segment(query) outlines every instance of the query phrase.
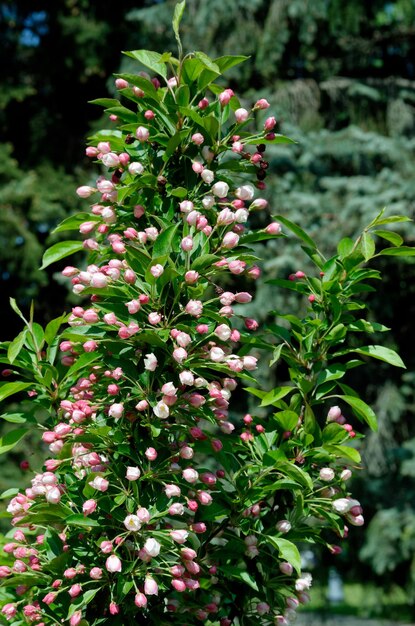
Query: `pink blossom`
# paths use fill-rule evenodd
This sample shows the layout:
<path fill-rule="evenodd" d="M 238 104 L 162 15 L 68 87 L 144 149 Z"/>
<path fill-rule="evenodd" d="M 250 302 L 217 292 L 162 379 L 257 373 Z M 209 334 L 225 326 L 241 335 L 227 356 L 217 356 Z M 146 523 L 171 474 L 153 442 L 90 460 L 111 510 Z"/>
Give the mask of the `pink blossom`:
<path fill-rule="evenodd" d="M 199 145 L 203 144 L 204 140 L 204 136 L 200 133 L 194 133 L 191 138 L 193 143 L 197 144 L 195 145 Z"/>
<path fill-rule="evenodd" d="M 90 486 L 99 491 L 104 492 L 108 489 L 109 483 L 109 481 L 104 478 L 100 476 L 96 476 L 93 480 L 88 483 Z"/>
<path fill-rule="evenodd" d="M 83 512 L 85 516 L 89 515 L 95 511 L 97 507 L 97 503 L 94 499 L 90 499 L 86 501 L 85 501 L 82 508 Z"/>
<path fill-rule="evenodd" d="M 192 468 L 187 468 L 183 470 L 182 475 L 185 481 L 192 484 L 197 482 L 199 477 L 199 475 L 197 471 Z"/>
<path fill-rule="evenodd" d="M 70 626 L 79 626 L 82 620 L 82 615 L 81 611 L 75 611 L 75 612 L 71 617 L 69 622 Z"/>
<path fill-rule="evenodd" d="M 158 455 L 156 450 L 152 447 L 148 447 L 145 452 L 145 455 L 149 461 L 155 461 Z"/>
<path fill-rule="evenodd" d="M 219 94 L 218 99 L 222 107 L 226 106 L 227 105 L 234 94 L 233 90 L 231 89 L 226 89 L 221 93 Z"/>
<path fill-rule="evenodd" d="M 239 237 L 236 233 L 232 232 L 227 232 L 229 233 L 226 233 L 222 241 L 222 247 L 226 249 L 230 249 L 235 247 L 237 246 L 239 241 Z"/>
<path fill-rule="evenodd" d="M 107 558 L 105 566 L 106 566 L 107 571 L 113 573 L 117 572 L 121 572 L 122 568 L 122 564 L 120 558 L 113 554 Z"/>
<path fill-rule="evenodd" d="M 136 130 L 135 134 L 137 139 L 141 142 L 145 142 L 149 139 L 149 135 L 150 135 L 149 131 L 146 127 L 140 126 Z"/>
<path fill-rule="evenodd" d="M 257 101 L 254 106 L 254 109 L 265 109 L 269 108 L 270 105 L 266 99 L 262 98 Z"/>
<path fill-rule="evenodd" d="M 141 474 L 140 470 L 138 467 L 128 466 L 127 469 L 126 474 L 126 478 L 131 481 L 139 480 L 138 479 Z"/>
<path fill-rule="evenodd" d="M 199 317 L 202 315 L 203 309 L 203 305 L 201 301 L 197 300 L 190 300 L 187 304 L 185 308 L 186 313 L 195 317 Z"/>
<path fill-rule="evenodd" d="M 108 414 L 109 416 L 114 418 L 117 419 L 121 418 L 124 412 L 124 405 L 121 403 L 114 403 L 109 407 Z"/>
<path fill-rule="evenodd" d="M 173 358 L 176 362 L 181 363 L 186 359 L 188 355 L 186 350 L 183 348 L 178 347 L 180 348 L 175 348 L 172 354 Z"/>
<path fill-rule="evenodd" d="M 272 223 L 271 223 L 266 227 L 265 232 L 272 235 L 277 235 L 281 233 L 281 226 L 278 222 L 274 222 Z"/>
<path fill-rule="evenodd" d="M 177 497 L 181 495 L 181 491 L 178 485 L 170 484 L 166 484 L 164 490 L 168 498 Z"/>
<path fill-rule="evenodd" d="M 156 356 L 152 353 L 145 355 L 144 362 L 144 368 L 149 371 L 153 371 L 157 368 L 158 362 Z"/>
<path fill-rule="evenodd" d="M 185 237 L 184 237 L 181 242 L 181 246 L 182 250 L 187 252 L 192 250 L 194 245 L 193 238 L 189 236 Z"/>
<path fill-rule="evenodd" d="M 186 530 L 182 529 L 176 529 L 178 530 L 173 530 L 169 533 L 171 538 L 177 543 L 182 544 L 187 540 L 189 534 Z"/>
<path fill-rule="evenodd" d="M 101 568 L 97 567 L 93 567 L 90 571 L 90 573 L 89 574 L 91 579 L 98 580 L 102 578 L 103 572 Z"/>
<path fill-rule="evenodd" d="M 144 591 L 146 595 L 158 595 L 158 586 L 156 582 L 152 577 L 148 576 L 146 576 L 144 584 Z"/>
<path fill-rule="evenodd" d="M 93 187 L 89 186 L 81 186 L 77 188 L 76 192 L 79 197 L 83 198 L 87 198 L 97 191 L 97 189 Z"/>
<path fill-rule="evenodd" d="M 142 608 L 146 606 L 147 604 L 147 599 L 146 595 L 140 592 L 138 592 L 135 596 L 134 602 L 137 607 Z"/>
<path fill-rule="evenodd" d="M 248 118 L 249 117 L 249 113 L 246 109 L 242 108 L 238 108 L 235 112 L 235 117 L 238 124 L 245 122 Z"/>
<path fill-rule="evenodd" d="M 160 264 L 156 264 L 150 268 L 150 273 L 156 278 L 160 277 L 163 274 L 164 270 L 163 266 Z"/>

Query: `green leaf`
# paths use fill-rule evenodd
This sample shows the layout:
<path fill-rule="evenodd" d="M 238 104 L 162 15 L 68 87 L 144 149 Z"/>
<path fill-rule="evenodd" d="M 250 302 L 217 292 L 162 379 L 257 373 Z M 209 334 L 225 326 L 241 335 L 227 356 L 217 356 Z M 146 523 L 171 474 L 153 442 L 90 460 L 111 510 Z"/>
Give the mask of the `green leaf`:
<path fill-rule="evenodd" d="M 403 239 L 399 234 L 393 232 L 382 230 L 376 230 L 372 233 L 388 241 L 393 244 L 393 245 L 398 247 L 402 245 L 404 240 Z"/>
<path fill-rule="evenodd" d="M 0 499 L 6 499 L 11 498 L 15 496 L 19 493 L 19 489 L 17 488 L 9 488 L 0 495 Z"/>
<path fill-rule="evenodd" d="M 168 195 L 180 198 L 184 198 L 187 196 L 188 192 L 188 190 L 186 188 L 182 187 L 177 187 L 169 190 Z"/>
<path fill-rule="evenodd" d="M 248 585 L 253 589 L 258 592 L 259 591 L 258 586 L 255 580 L 252 575 L 245 571 L 243 571 L 239 573 L 238 578 L 240 579 Z"/>
<path fill-rule="evenodd" d="M 64 231 L 75 230 L 79 230 L 80 224 L 87 221 L 98 222 L 100 221 L 100 217 L 90 213 L 78 213 L 75 215 L 73 215 L 63 220 L 52 232 L 52 234 Z"/>
<path fill-rule="evenodd" d="M 26 434 L 29 430 L 25 428 L 20 428 L 22 429 L 17 429 L 7 433 L 0 439 L 0 455 L 13 449 Z"/>
<path fill-rule="evenodd" d="M 64 314 L 50 321 L 47 325 L 45 329 L 45 340 L 48 345 L 52 343 L 55 338 L 60 327 L 65 321 L 67 316 Z"/>
<path fill-rule="evenodd" d="M 42 261 L 42 266 L 40 267 L 41 271 L 53 263 L 77 252 L 83 250 L 83 243 L 80 241 L 63 241 L 55 244 L 45 251 Z"/>
<path fill-rule="evenodd" d="M 285 410 L 274 414 L 274 417 L 284 431 L 292 431 L 296 427 L 299 418 L 298 414 L 293 411 L 289 410 Z"/>
<path fill-rule="evenodd" d="M 352 448 L 346 445 L 333 445 L 329 444 L 324 446 L 325 450 L 338 456 L 346 458 L 350 460 L 355 463 L 361 463 L 361 456 L 359 452 L 354 448 Z"/>
<path fill-rule="evenodd" d="M 186 0 L 182 0 L 182 1 L 176 4 L 172 24 L 174 33 L 177 41 L 180 45 L 180 38 L 179 27 L 185 8 L 186 4 Z"/>
<path fill-rule="evenodd" d="M 272 239 L 282 238 L 284 236 L 280 234 L 278 235 L 269 234 L 265 232 L 258 232 L 254 233 L 250 233 L 241 237 L 238 245 L 243 245 L 249 243 L 254 243 L 260 241 L 264 241 Z"/>
<path fill-rule="evenodd" d="M 115 77 L 122 78 L 133 85 L 139 87 L 144 93 L 146 97 L 154 100 L 159 102 L 158 94 L 156 89 L 151 81 L 145 78 L 135 74 L 127 74 L 124 73 L 120 74 L 115 74 Z M 121 91 L 129 93 L 127 89 Z"/>
<path fill-rule="evenodd" d="M 54 529 L 50 527 L 46 529 L 44 536 L 44 543 L 47 548 L 46 555 L 49 560 L 51 560 L 61 554 L 63 550 L 63 543 L 58 534 Z"/>
<path fill-rule="evenodd" d="M 372 357 L 381 360 L 390 364 L 397 367 L 406 368 L 400 356 L 393 350 L 380 345 L 370 345 L 359 348 L 351 350 L 356 353 Z"/>
<path fill-rule="evenodd" d="M 400 216 L 394 215 L 383 219 L 375 220 L 375 224 L 373 224 L 377 226 L 391 223 L 395 223 L 413 221 L 409 218 L 404 216 Z"/>
<path fill-rule="evenodd" d="M 376 415 L 369 405 L 359 398 L 347 395 L 341 395 L 336 396 L 351 406 L 356 416 L 368 424 L 370 428 L 374 431 L 376 431 L 378 427 Z"/>
<path fill-rule="evenodd" d="M 269 144 L 293 144 L 297 143 L 297 142 L 288 137 L 281 134 L 276 134 L 273 139 L 268 139 L 260 137 L 254 139 L 244 140 L 242 138 L 242 142 L 246 145 L 261 144 L 271 145 Z"/>
<path fill-rule="evenodd" d="M 19 333 L 13 341 L 9 344 L 7 352 L 7 357 L 11 364 L 13 363 L 21 351 L 25 341 L 28 330 L 25 329 Z"/>
<path fill-rule="evenodd" d="M 107 108 L 115 106 L 117 106 L 120 104 L 119 100 L 110 98 L 98 98 L 100 99 L 95 99 L 87 102 L 90 104 L 93 104 Z M 56 231 L 51 231 L 54 232 Z"/>
<path fill-rule="evenodd" d="M 293 391 L 294 391 L 294 387 L 290 386 L 285 386 L 281 387 L 278 387 L 268 392 L 264 397 L 261 403 L 260 407 L 265 407 L 273 404 L 279 400 L 283 398 Z"/>
<path fill-rule="evenodd" d="M 360 247 L 365 260 L 366 261 L 370 260 L 374 255 L 376 250 L 375 243 L 373 237 L 366 231 L 364 231 L 361 238 Z"/>
<path fill-rule="evenodd" d="M 378 257 L 379 255 L 390 256 L 415 256 L 415 247 L 405 246 L 400 246 L 402 247 L 394 248 L 387 248 L 382 250 L 378 253 Z"/>
<path fill-rule="evenodd" d="M 170 156 L 174 153 L 176 149 L 180 144 L 182 140 L 182 134 L 181 132 L 177 132 L 170 138 L 168 142 L 163 156 L 163 160 L 166 161 L 168 160 Z"/>
<path fill-rule="evenodd" d="M 296 571 L 298 575 L 301 575 L 301 557 L 298 549 L 295 544 L 288 540 L 283 538 L 270 536 L 266 535 L 265 537 L 266 541 L 272 544 L 278 551 L 280 558 L 288 562 L 293 566 Z"/>
<path fill-rule="evenodd" d="M 63 378 L 69 378 L 83 368 L 91 364 L 92 362 L 101 358 L 101 355 L 95 352 L 91 352 L 89 353 L 85 353 L 78 357 L 69 369 Z"/>
<path fill-rule="evenodd" d="M 91 602 L 101 588 L 101 586 L 97 587 L 86 591 L 74 599 L 70 605 L 66 619 L 69 620 L 76 611 L 81 609 Z M 81 620 L 78 626 L 88 626 L 89 622 L 85 620 Z"/>
<path fill-rule="evenodd" d="M 15 382 L 6 383 L 0 384 L 0 401 L 2 401 L 6 398 L 23 390 L 33 386 L 31 383 Z"/>
<path fill-rule="evenodd" d="M 246 61 L 251 57 L 239 55 L 227 55 L 225 56 L 219 57 L 214 60 L 215 65 L 217 65 L 221 73 L 225 73 L 228 69 Z"/>
<path fill-rule="evenodd" d="M 19 308 L 14 298 L 11 298 L 9 299 L 10 305 L 13 310 L 26 324 L 28 323 L 23 314 Z"/>
<path fill-rule="evenodd" d="M 178 223 L 174 225 L 170 226 L 160 234 L 157 238 L 154 243 L 153 250 L 153 259 L 159 257 L 168 256 L 172 251 L 172 243 L 178 227 Z"/>
<path fill-rule="evenodd" d="M 284 347 L 283 344 L 280 344 L 274 349 L 273 356 L 270 362 L 269 363 L 269 367 L 271 367 L 276 363 L 279 361 L 283 347 Z"/>
<path fill-rule="evenodd" d="M 151 70 L 167 79 L 167 69 L 165 63 L 161 61 L 162 55 L 154 51 L 142 50 L 137 50 L 133 51 L 128 51 L 123 53 L 138 61 L 143 65 Z"/>
<path fill-rule="evenodd" d="M 7 422 L 12 423 L 20 424 L 25 423 L 28 421 L 26 415 L 22 413 L 15 413 L 9 414 L 5 413 L 7 414 L 0 415 L 0 419 L 2 419 Z"/>
<path fill-rule="evenodd" d="M 341 239 L 337 247 L 337 251 L 339 255 L 342 259 L 349 255 L 353 250 L 354 248 L 354 241 L 350 238 L 346 237 L 346 238 Z"/>
<path fill-rule="evenodd" d="M 210 254 L 206 254 L 208 255 L 203 255 L 195 259 L 192 264 L 191 269 L 199 271 L 208 267 L 210 267 L 216 262 L 220 260 L 221 256 Z"/>
<path fill-rule="evenodd" d="M 219 67 L 209 56 L 204 53 L 200 51 L 197 51 L 194 53 L 196 58 L 200 60 L 205 66 L 206 68 L 212 72 L 218 74 L 219 76 L 221 72 Z"/>
<path fill-rule="evenodd" d="M 74 514 L 67 517 L 65 521 L 66 524 L 71 526 L 92 527 L 97 527 L 101 525 L 97 520 L 86 517 L 80 514 Z"/>
<path fill-rule="evenodd" d="M 297 225 L 289 220 L 283 216 L 278 215 L 274 218 L 283 224 L 310 247 L 313 249 L 317 248 L 316 244 L 307 233 Z"/>

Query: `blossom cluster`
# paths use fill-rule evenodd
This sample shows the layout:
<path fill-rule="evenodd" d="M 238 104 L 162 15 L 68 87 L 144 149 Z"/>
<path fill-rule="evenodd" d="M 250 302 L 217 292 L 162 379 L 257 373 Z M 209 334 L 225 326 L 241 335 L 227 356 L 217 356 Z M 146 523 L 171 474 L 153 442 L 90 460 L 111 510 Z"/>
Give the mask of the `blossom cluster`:
<path fill-rule="evenodd" d="M 253 382 L 258 358 L 240 347 L 258 328 L 258 321 L 243 315 L 243 306 L 252 300 L 252 283 L 261 273 L 249 243 L 281 236 L 281 224 L 272 220 L 261 230 L 252 229 L 252 214 L 267 210 L 267 201 L 258 195 L 266 187 L 266 144 L 285 140 L 275 133 L 276 118 L 267 116 L 259 132 L 247 133 L 244 128 L 270 105 L 263 99 L 244 109 L 232 89 L 204 86 L 202 94 L 185 71 L 161 82 L 145 73 L 115 79 L 121 98 L 134 102 L 135 110 L 119 105 L 107 108 L 117 129 L 98 134 L 85 151 L 104 171 L 94 183 L 77 188 L 78 197 L 92 200 L 90 215 L 73 218 L 89 257 L 87 266 L 66 266 L 62 272 L 82 300 L 69 315 L 68 326 L 59 336 L 58 362 L 51 372 L 50 416 L 41 436 L 51 455 L 25 491 L 14 496 L 8 507 L 16 531 L 4 551 L 14 557 L 13 565 L 0 567 L 5 586 L 15 587 L 16 601 L 4 605 L 2 615 L 11 622 L 17 616 L 38 626 L 57 624 L 137 623 L 160 624 L 167 618 L 174 623 L 215 623 L 231 626 L 240 610 L 266 624 L 289 624 L 299 604 L 307 602 L 312 576 L 302 572 L 297 545 L 312 517 L 314 533 L 320 533 L 328 519 L 340 538 L 347 534 L 342 517 L 354 526 L 364 523 L 359 502 L 350 498 L 344 482 L 351 476 L 345 460 L 329 455 L 307 459 L 302 453 L 307 444 L 302 415 L 287 429 L 246 414 L 241 425 L 231 410 L 231 399 L 241 380 Z M 347 442 L 355 434 L 336 407 L 329 409 L 328 426 L 338 428 L 337 443 Z M 292 490 L 308 497 L 308 520 L 294 516 Z M 183 91 L 187 75 L 193 100 L 179 106 L 179 89 Z M 41 397 L 44 390 L 38 379 L 32 390 Z M 274 483 L 286 479 L 287 489 Z"/>

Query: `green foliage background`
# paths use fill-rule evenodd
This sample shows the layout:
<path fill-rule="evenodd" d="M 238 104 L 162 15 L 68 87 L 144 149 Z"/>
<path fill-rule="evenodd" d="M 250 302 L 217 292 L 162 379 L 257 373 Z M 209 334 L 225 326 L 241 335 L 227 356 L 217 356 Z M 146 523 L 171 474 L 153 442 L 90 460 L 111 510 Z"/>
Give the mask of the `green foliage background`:
<path fill-rule="evenodd" d="M 415 164 L 415 1 L 313 0 L 189 0 L 182 26 L 185 50 L 201 49 L 216 56 L 231 53 L 251 55 L 249 62 L 231 71 L 231 84 L 248 106 L 259 97 L 266 97 L 279 120 L 281 132 L 298 140 L 296 147 L 271 147 L 267 195 L 274 214 L 282 214 L 309 230 L 329 255 L 341 236 L 354 235 L 386 205 L 388 213 L 415 216 Z M 111 72 L 130 71 L 129 58 L 121 59 L 120 50 L 147 48 L 161 51 L 176 48 L 170 26 L 174 1 L 125 1 L 114 7 L 113 3 L 72 0 L 56 2 L 22 0 L 0 4 L 0 43 L 5 60 L 0 71 L 0 188 L 0 308 L 2 339 L 12 338 L 20 328 L 8 305 L 9 296 L 16 297 L 24 309 L 35 299 L 37 315 L 47 321 L 71 305 L 71 298 L 57 276 L 37 269 L 44 248 L 59 238 L 49 234 L 56 222 L 79 208 L 75 187 L 93 182 L 96 175 L 83 154 L 85 135 L 108 123 L 87 100 L 114 94 Z M 373 404 L 380 418 L 380 431 L 367 437 L 362 450 L 366 466 L 354 487 L 365 506 L 369 531 L 351 534 L 350 547 L 339 557 L 325 558 L 325 564 L 341 569 L 345 577 L 376 580 L 380 588 L 398 584 L 405 588 L 409 602 L 415 602 L 415 430 L 413 426 L 415 368 L 413 355 L 415 306 L 413 261 L 397 261 L 391 258 L 383 262 L 384 283 L 377 293 L 368 294 L 376 320 L 391 327 L 390 346 L 399 350 L 408 368 L 404 374 L 380 363 L 366 368 L 367 377 L 356 382 L 365 400 Z M 297 247 L 279 240 L 267 244 L 263 266 L 267 278 L 284 277 L 297 269 L 307 271 L 306 258 Z M 273 286 L 260 282 L 250 312 L 264 324 L 273 320 L 263 313 L 271 308 L 285 312 L 302 305 Z M 34 441 L 1 462 L 1 490 L 26 481 L 18 466 L 19 461 L 41 453 Z M 283 384 L 285 372 L 277 368 L 271 375 L 266 365 L 259 374 L 262 385 L 270 389 L 276 379 Z M 400 233 L 413 245 L 414 226 L 402 225 Z"/>

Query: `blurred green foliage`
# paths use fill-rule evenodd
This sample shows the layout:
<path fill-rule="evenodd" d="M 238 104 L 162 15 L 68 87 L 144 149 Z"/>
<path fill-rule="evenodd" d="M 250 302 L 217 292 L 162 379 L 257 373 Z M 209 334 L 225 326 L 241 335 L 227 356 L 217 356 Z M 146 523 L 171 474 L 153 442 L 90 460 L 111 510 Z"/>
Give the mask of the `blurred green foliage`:
<path fill-rule="evenodd" d="M 354 235 L 386 205 L 388 213 L 414 217 L 415 199 L 415 1 L 347 0 L 189 0 L 182 27 L 185 50 L 202 49 L 212 55 L 238 53 L 250 55 L 250 61 L 230 71 L 230 86 L 237 90 L 243 104 L 251 104 L 258 97 L 267 97 L 280 121 L 280 130 L 299 141 L 295 147 L 271 147 L 267 152 L 270 162 L 267 194 L 273 214 L 283 214 L 311 231 L 326 252 L 334 250 L 340 237 Z M 16 297 L 25 307 L 34 297 L 38 313 L 48 320 L 63 308 L 67 291 L 52 280 L 52 275 L 37 270 L 43 248 L 52 242 L 48 232 L 64 215 L 78 209 L 75 186 L 92 182 L 94 174 L 83 154 L 84 135 L 104 124 L 99 112 L 86 101 L 113 93 L 112 72 L 131 70 L 129 58 L 121 59 L 120 50 L 146 48 L 160 50 L 176 48 L 170 29 L 174 0 L 125 1 L 116 6 L 111 3 L 73 0 L 51 3 L 44 0 L 18 0 L 0 4 L 0 42 L 7 61 L 0 71 L 0 127 L 4 143 L 0 144 L 0 305 L 3 339 L 12 337 L 19 330 L 8 310 L 8 296 Z M 391 347 L 399 350 L 409 370 L 402 374 L 380 363 L 366 368 L 367 376 L 353 383 L 380 414 L 379 432 L 368 437 L 362 448 L 366 468 L 356 481 L 357 496 L 364 502 L 369 528 L 356 539 L 352 532 L 349 546 L 335 563 L 347 578 L 371 578 L 379 584 L 405 587 L 409 603 L 415 601 L 415 502 L 414 353 L 415 282 L 413 262 L 390 259 L 381 261 L 385 280 L 377 293 L 368 294 L 376 320 L 391 327 Z M 294 242 L 268 242 L 262 266 L 268 278 L 283 277 L 300 268 L 307 272 L 306 258 Z M 272 320 L 263 313 L 271 308 L 286 311 L 306 305 L 260 281 L 249 313 L 266 323 Z M 17 447 L 8 465 L 0 468 L 4 488 L 24 480 L 17 464 L 32 450 Z M 264 386 L 271 388 L 275 377 L 282 383 L 286 374 L 280 367 L 271 375 L 265 363 L 259 375 Z M 401 226 L 400 234 L 413 245 L 414 232 L 412 224 Z M 324 563 L 334 564 L 334 556 Z"/>

